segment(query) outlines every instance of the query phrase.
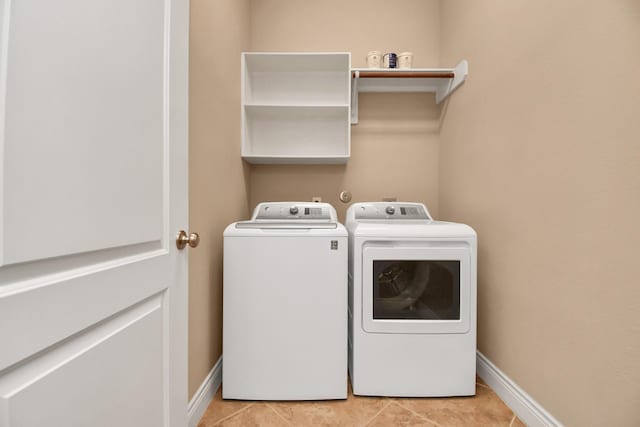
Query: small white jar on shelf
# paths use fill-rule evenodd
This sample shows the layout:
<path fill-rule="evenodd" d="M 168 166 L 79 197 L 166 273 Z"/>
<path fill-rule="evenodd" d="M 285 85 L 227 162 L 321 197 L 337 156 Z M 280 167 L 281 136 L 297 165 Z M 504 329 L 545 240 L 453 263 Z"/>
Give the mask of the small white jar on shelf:
<path fill-rule="evenodd" d="M 381 68 L 382 54 L 380 51 L 370 51 L 367 55 L 366 59 L 367 67 L 370 68 Z"/>
<path fill-rule="evenodd" d="M 398 55 L 398 68 L 404 69 L 408 69 L 412 68 L 412 64 L 413 54 L 412 52 L 403 52 Z"/>

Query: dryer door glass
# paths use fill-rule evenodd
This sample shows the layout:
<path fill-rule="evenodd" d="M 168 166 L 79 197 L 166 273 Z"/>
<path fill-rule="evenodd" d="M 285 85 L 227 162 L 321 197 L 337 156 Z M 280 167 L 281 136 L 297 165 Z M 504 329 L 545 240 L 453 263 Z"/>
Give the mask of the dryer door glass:
<path fill-rule="evenodd" d="M 373 260 L 373 285 L 371 289 L 373 293 L 373 319 L 379 319 L 451 320 L 460 320 L 460 260 Z"/>

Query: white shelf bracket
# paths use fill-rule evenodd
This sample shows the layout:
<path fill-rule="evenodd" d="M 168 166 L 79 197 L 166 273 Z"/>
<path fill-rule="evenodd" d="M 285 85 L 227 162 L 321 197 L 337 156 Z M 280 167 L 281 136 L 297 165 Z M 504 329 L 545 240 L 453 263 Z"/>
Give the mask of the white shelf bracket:
<path fill-rule="evenodd" d="M 468 64 L 466 60 L 462 60 L 454 69 L 454 78 L 450 80 L 446 86 L 441 87 L 436 90 L 436 103 L 438 104 L 445 100 L 449 96 L 466 80 L 468 73 Z"/>
<path fill-rule="evenodd" d="M 352 79 L 351 90 L 351 124 L 358 124 L 358 89 L 359 75 L 359 71 L 355 71 Z"/>

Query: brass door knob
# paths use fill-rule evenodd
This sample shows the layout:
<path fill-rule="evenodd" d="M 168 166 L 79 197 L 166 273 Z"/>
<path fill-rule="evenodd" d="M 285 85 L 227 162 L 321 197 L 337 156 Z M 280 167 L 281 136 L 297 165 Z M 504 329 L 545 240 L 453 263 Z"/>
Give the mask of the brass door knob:
<path fill-rule="evenodd" d="M 198 233 L 192 233 L 188 235 L 184 230 L 180 230 L 177 236 L 176 241 L 176 245 L 179 250 L 184 249 L 188 244 L 192 248 L 196 248 L 199 244 L 200 239 Z"/>

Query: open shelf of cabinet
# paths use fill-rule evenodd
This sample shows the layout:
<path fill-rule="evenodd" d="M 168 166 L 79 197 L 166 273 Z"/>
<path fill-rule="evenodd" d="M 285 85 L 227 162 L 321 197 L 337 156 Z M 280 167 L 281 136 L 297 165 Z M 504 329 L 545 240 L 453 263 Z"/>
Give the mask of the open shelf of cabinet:
<path fill-rule="evenodd" d="M 349 53 L 247 53 L 242 53 L 242 144 L 241 155 L 247 161 L 253 163 L 310 163 L 345 163 L 350 155 L 350 90 L 351 78 Z"/>
<path fill-rule="evenodd" d="M 352 68 L 351 103 L 351 124 L 358 124 L 358 92 L 435 92 L 436 103 L 440 103 L 445 99 L 466 80 L 468 73 L 468 65 L 466 60 L 462 60 L 455 68 L 437 68 L 429 69 L 425 68 L 413 69 L 384 69 Z"/>

